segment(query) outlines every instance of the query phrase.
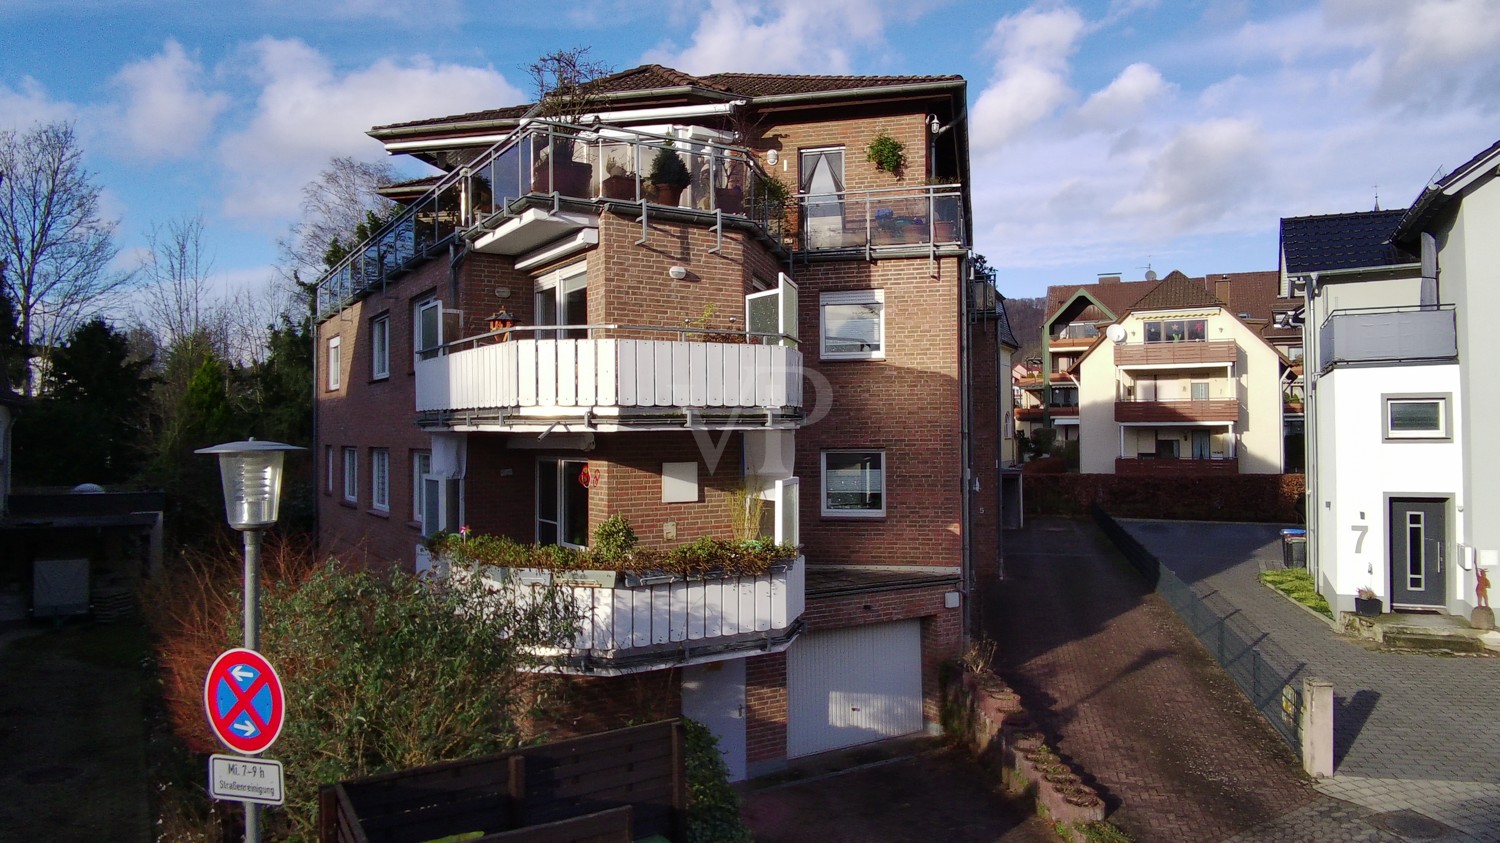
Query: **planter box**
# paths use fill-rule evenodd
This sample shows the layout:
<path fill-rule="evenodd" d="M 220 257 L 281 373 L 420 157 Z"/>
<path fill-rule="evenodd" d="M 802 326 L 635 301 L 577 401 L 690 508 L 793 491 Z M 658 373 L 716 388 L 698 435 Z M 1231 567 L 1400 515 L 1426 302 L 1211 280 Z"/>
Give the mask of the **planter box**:
<path fill-rule="evenodd" d="M 559 585 L 568 586 L 598 588 L 616 588 L 620 576 L 619 572 L 612 570 L 579 570 L 557 572 L 552 579 Z"/>
<path fill-rule="evenodd" d="M 523 585 L 551 585 L 553 578 L 553 572 L 547 569 L 527 568 L 510 568 L 504 569 L 513 581 Z"/>
<path fill-rule="evenodd" d="M 1354 601 L 1356 614 L 1367 617 L 1374 617 L 1382 614 L 1383 610 L 1382 600 L 1378 598 L 1372 598 L 1368 599 L 1356 597 Z"/>

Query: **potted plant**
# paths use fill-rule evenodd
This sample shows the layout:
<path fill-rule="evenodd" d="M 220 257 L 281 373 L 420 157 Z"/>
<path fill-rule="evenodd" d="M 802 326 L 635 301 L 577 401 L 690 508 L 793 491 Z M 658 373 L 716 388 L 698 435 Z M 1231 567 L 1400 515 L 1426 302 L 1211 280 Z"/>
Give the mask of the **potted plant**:
<path fill-rule="evenodd" d="M 1380 615 L 1383 610 L 1382 601 L 1370 587 L 1360 587 L 1355 598 L 1355 608 L 1356 614 L 1366 617 L 1374 617 Z"/>
<path fill-rule="evenodd" d="M 635 197 L 635 178 L 613 157 L 609 157 L 605 170 L 608 174 L 601 186 L 603 197 L 607 199 L 634 201 Z"/>
<path fill-rule="evenodd" d="M 679 204 L 682 192 L 691 183 L 691 176 L 686 165 L 669 140 L 666 145 L 659 150 L 653 160 L 649 178 L 655 191 L 657 204 L 675 206 Z"/>
<path fill-rule="evenodd" d="M 867 160 L 875 164 L 878 169 L 899 177 L 906 163 L 903 144 L 882 130 L 870 143 L 867 148 Z"/>

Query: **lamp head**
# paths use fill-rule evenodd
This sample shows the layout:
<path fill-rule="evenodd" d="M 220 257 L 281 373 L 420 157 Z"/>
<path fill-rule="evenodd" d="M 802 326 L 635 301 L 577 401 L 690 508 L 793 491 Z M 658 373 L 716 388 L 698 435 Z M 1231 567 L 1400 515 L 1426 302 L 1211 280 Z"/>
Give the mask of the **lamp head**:
<path fill-rule="evenodd" d="M 198 449 L 195 453 L 219 455 L 221 480 L 225 503 L 226 517 L 231 527 L 241 531 L 260 529 L 273 525 L 278 517 L 282 469 L 286 452 L 306 450 L 300 447 L 274 442 L 251 439 Z"/>

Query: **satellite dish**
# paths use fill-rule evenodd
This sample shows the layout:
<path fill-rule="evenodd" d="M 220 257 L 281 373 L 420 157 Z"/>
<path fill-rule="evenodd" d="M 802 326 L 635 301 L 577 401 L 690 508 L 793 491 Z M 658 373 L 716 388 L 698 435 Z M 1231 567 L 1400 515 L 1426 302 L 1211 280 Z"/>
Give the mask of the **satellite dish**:
<path fill-rule="evenodd" d="M 1117 344 L 1124 342 L 1127 335 L 1126 331 L 1122 325 L 1117 323 L 1109 325 L 1106 329 L 1106 335 L 1108 339 Z"/>

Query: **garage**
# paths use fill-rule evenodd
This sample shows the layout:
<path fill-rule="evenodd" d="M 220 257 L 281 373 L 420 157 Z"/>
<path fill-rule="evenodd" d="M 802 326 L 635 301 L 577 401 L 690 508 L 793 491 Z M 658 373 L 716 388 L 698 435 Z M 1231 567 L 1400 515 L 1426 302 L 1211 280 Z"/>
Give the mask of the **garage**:
<path fill-rule="evenodd" d="M 788 757 L 798 757 L 913 733 L 923 729 L 920 620 L 910 620 L 803 634 L 788 650 Z"/>

